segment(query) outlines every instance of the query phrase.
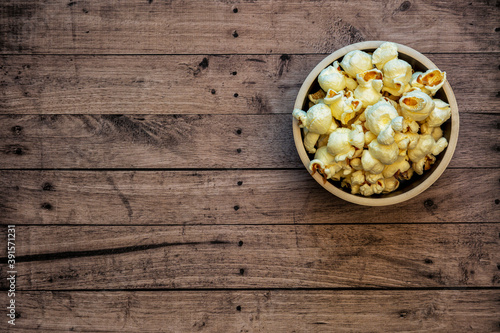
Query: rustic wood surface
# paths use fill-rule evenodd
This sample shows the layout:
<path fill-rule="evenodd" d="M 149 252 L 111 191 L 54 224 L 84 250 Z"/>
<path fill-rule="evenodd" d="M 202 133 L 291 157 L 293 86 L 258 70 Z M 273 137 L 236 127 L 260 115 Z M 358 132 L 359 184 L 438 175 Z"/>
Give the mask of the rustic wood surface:
<path fill-rule="evenodd" d="M 19 319 L 26 322 L 22 329 L 26 332 L 55 332 L 59 331 L 96 332 L 256 332 L 346 332 L 371 331 L 437 332 L 450 331 L 491 332 L 498 331 L 498 290 L 472 290 L 446 290 L 276 290 L 256 291 L 251 290 L 229 291 L 90 291 L 31 291 L 20 294 L 19 301 L 25 309 Z M 0 299 L 3 303 L 6 298 L 2 293 Z M 46 318 L 58 318 L 49 322 Z"/>
<path fill-rule="evenodd" d="M 89 56 L 78 55 L 74 56 L 49 55 L 31 56 L 0 56 L 0 85 L 4 87 L 0 95 L 0 114 L 227 114 L 289 114 L 301 84 L 314 66 L 324 58 L 325 54 L 292 55 L 207 55 Z M 498 68 L 500 57 L 498 53 L 470 54 L 439 54 L 426 54 L 437 66 L 446 71 L 452 88 L 463 87 L 456 96 L 461 113 L 499 113 L 500 103 L 497 93 L 500 89 L 500 72 Z"/>
<path fill-rule="evenodd" d="M 86 0 L 77 1 L 61 0 L 38 1 L 18 0 L 6 0 L 3 5 L 0 35 L 1 52 L 9 54 L 37 53 L 70 54 L 208 54 L 328 53 L 345 45 L 365 40 L 391 40 L 398 43 L 410 44 L 422 52 L 481 52 L 498 51 L 498 23 L 494 16 L 498 14 L 498 7 L 495 1 L 436 1 L 430 2 L 392 0 L 380 3 L 367 0 L 355 1 L 314 1 L 262 0 L 242 1 L 230 0 L 204 1 L 160 0 L 104 1 L 96 3 Z"/>
<path fill-rule="evenodd" d="M 290 114 L 275 115 L 1 115 L 0 143 L 0 168 L 5 169 L 80 169 L 173 168 L 177 169 L 234 168 L 242 169 L 255 168 L 304 168 L 295 148 L 292 131 L 292 120 Z M 453 158 L 449 166 L 457 168 L 497 168 L 500 164 L 500 118 L 498 114 L 463 113 L 460 117 L 461 123 L 459 141 Z"/>
<path fill-rule="evenodd" d="M 418 232 L 424 226 L 403 224 L 360 225 L 222 226 L 171 226 L 167 227 L 81 226 L 44 226 L 18 227 L 18 280 L 20 290 L 111 289 L 153 289 L 260 288 L 264 282 L 267 288 L 362 288 L 409 287 L 500 287 L 500 272 L 496 264 L 500 261 L 500 225 L 475 223 L 471 224 L 434 224 L 425 226 L 425 233 Z M 0 281 L 0 286 L 7 288 L 7 280 Z M 4 248 L 0 255 L 6 261 L 6 252 Z"/>
<path fill-rule="evenodd" d="M 148 0 L 116 1 L 7 0 L 0 3 L 0 303 L 2 310 L 0 331 L 175 332 L 499 332 L 500 294 L 500 30 L 498 1 L 354 1 L 216 0 L 212 1 Z M 362 207 L 339 200 L 320 187 L 302 166 L 293 144 L 291 111 L 301 83 L 318 61 L 342 46 L 365 40 L 391 40 L 421 51 L 447 74 L 460 108 L 460 139 L 449 167 L 433 186 L 412 200 L 390 207 Z M 7 225 L 16 225 L 16 327 L 7 324 L 6 307 L 8 303 Z"/>
<path fill-rule="evenodd" d="M 491 195 L 498 192 L 500 170 L 493 168 L 473 169 L 448 169 L 429 190 L 413 199 L 395 206 L 377 207 L 358 206 L 334 197 L 313 181 L 306 170 L 260 170 L 122 171 L 0 171 L 0 187 L 4 189 L 5 195 L 0 194 L 0 200 L 5 223 L 14 224 L 20 220 L 25 224 L 157 225 L 230 224 L 334 224 L 351 223 L 360 224 L 368 222 L 385 223 L 396 223 L 429 222 L 450 223 L 476 221 L 497 222 L 500 212 L 500 206 Z M 456 192 L 457 187 L 469 189 L 461 193 Z"/>

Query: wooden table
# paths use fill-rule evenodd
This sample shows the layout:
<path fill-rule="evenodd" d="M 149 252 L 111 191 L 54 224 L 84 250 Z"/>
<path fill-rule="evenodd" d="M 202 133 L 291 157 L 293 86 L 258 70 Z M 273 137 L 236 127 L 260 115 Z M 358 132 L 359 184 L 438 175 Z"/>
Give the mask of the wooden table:
<path fill-rule="evenodd" d="M 325 332 L 352 331 L 487 332 L 500 330 L 500 170 L 499 1 L 315 1 L 207 1 L 145 0 L 116 1 L 4 0 L 0 6 L 0 153 L 1 285 L 2 331 L 14 328 L 7 323 L 6 306 L 15 298 L 16 328 L 22 331 L 153 332 Z M 291 111 L 301 82 L 319 61 L 338 48 L 362 40 L 387 40 L 405 44 L 424 53 L 447 74 L 460 106 L 460 139 L 451 164 L 435 185 L 411 201 L 389 207 L 371 208 L 345 203 L 320 187 L 302 166 L 293 144 Z M 8 297 L 7 225 L 15 225 L 16 297 Z"/>

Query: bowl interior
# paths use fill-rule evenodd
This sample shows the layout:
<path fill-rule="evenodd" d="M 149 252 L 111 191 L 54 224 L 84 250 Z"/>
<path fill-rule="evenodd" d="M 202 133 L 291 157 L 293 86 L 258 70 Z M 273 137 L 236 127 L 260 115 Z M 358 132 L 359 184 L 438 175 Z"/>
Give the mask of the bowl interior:
<path fill-rule="evenodd" d="M 386 194 L 376 194 L 369 197 L 363 197 L 359 195 L 352 195 L 349 188 L 343 188 L 340 181 L 334 181 L 329 179 L 328 182 L 334 186 L 339 190 L 344 192 L 343 199 L 360 204 L 371 205 L 384 205 L 383 198 L 394 198 L 413 190 L 417 194 L 421 192 L 415 189 L 423 184 L 437 169 L 442 169 L 447 166 L 439 167 L 443 161 L 448 149 L 454 150 L 454 145 L 449 146 L 452 138 L 452 118 L 455 116 L 453 110 L 456 104 L 452 95 L 453 103 L 451 103 L 445 91 L 442 87 L 433 98 L 440 99 L 450 104 L 452 108 L 452 117 L 440 126 L 443 131 L 443 135 L 449 143 L 448 147 L 440 154 L 436 156 L 436 161 L 431 167 L 431 169 L 427 170 L 421 175 L 414 174 L 412 178 L 408 181 L 400 181 L 400 185 L 397 190 Z M 424 72 L 429 69 L 437 67 L 426 66 L 415 58 L 403 52 L 398 45 L 399 58 L 409 63 L 414 71 L 419 71 Z M 302 110 L 308 110 L 308 95 L 317 91 L 320 89 L 316 76 L 306 93 L 302 102 Z M 367 48 L 358 48 L 368 53 L 375 51 L 376 47 L 371 47 Z M 343 57 L 331 60 L 325 68 L 336 60 L 340 63 Z M 306 153 L 310 160 L 314 159 L 314 154 Z M 390 200 L 390 204 L 402 201 L 404 200 Z M 451 158 L 449 155 L 445 163 L 447 164 Z M 303 132 L 300 131 L 302 138 L 303 142 Z M 325 183 L 321 185 L 327 187 Z"/>

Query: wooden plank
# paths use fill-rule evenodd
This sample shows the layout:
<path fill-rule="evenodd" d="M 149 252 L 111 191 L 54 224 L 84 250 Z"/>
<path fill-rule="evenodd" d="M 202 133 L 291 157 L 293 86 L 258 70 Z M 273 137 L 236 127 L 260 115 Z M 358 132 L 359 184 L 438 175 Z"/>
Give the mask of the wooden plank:
<path fill-rule="evenodd" d="M 498 181 L 500 177 L 500 169 L 448 169 L 427 191 L 413 199 L 395 206 L 377 207 L 358 206 L 339 199 L 323 189 L 303 170 L 151 171 L 102 172 L 70 171 L 0 171 L 0 215 L 4 224 L 54 224 L 137 225 L 248 224 L 343 223 L 381 222 L 386 223 L 441 222 L 496 222 L 500 220 Z"/>
<path fill-rule="evenodd" d="M 16 310 L 20 316 L 16 321 L 16 330 L 21 329 L 25 332 L 41 331 L 144 332 L 192 332 L 196 331 L 223 332 L 347 332 L 355 331 L 386 332 L 404 331 L 409 332 L 460 332 L 464 331 L 485 332 L 498 331 L 498 290 L 468 290 L 412 291 L 328 291 L 263 290 L 259 291 L 197 291 L 69 292 L 20 292 L 16 297 Z M 6 304 L 6 295 L 2 292 L 0 299 Z M 1 324 L 4 329 L 7 325 L 4 319 Z"/>
<path fill-rule="evenodd" d="M 248 114 L 290 113 L 302 82 L 324 55 L 252 55 L 206 56 L 185 55 L 185 56 L 6 56 L 0 57 L 0 113 L 5 114 Z M 461 113 L 472 112 L 500 112 L 500 100 L 497 95 L 500 88 L 500 72 L 498 68 L 500 57 L 499 53 L 487 53 L 480 56 L 472 56 L 468 54 L 432 54 L 427 56 L 441 69 L 447 72 L 447 77 L 454 90 Z"/>
<path fill-rule="evenodd" d="M 294 225 L 226 226 L 105 226 L 16 226 L 16 262 L 18 290 L 119 289 L 145 289 L 262 288 L 303 288 L 468 287 L 498 287 L 500 283 L 500 250 L 500 224 L 434 224 L 426 225 L 383 224 L 379 225 Z M 6 263 L 6 247 L 0 249 L 1 259 Z M 7 288 L 7 279 L 0 279 L 0 287 Z M 4 226 L 2 237 L 6 237 Z"/>
<path fill-rule="evenodd" d="M 291 130 L 292 114 L 276 115 L 130 115 L 0 115 L 0 169 L 47 168 L 264 168 L 303 168 L 295 148 Z M 471 114 L 463 113 L 460 118 L 461 125 L 458 145 L 450 167 L 496 167 L 500 166 L 498 123 L 498 114 Z"/>
<path fill-rule="evenodd" d="M 58 0 L 44 1 L 8 0 L 2 2 L 0 13 L 0 49 L 2 53 L 127 54 L 198 54 L 213 53 L 217 54 L 238 53 L 328 53 L 345 45 L 365 40 L 388 40 L 406 44 L 423 52 L 439 52 L 454 53 L 466 50 L 470 52 L 498 51 L 497 21 L 498 9 L 492 1 L 464 2 L 450 1 L 428 2 L 421 0 L 404 2 L 392 0 L 381 5 L 368 0 L 354 2 L 334 1 L 328 2 L 288 1 L 284 0 L 234 1 L 147 1 L 139 0 L 123 2 L 109 0 L 100 2 Z M 446 31 L 446 39 L 441 35 L 438 31 Z"/>

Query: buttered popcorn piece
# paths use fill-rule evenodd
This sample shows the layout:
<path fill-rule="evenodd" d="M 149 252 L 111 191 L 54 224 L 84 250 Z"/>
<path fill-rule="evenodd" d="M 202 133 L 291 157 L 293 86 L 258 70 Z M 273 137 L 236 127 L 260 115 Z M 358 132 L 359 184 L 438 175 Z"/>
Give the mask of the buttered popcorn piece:
<path fill-rule="evenodd" d="M 429 127 L 436 127 L 440 126 L 445 122 L 451 117 L 451 109 L 448 103 L 445 102 L 439 99 L 433 99 L 435 106 L 425 121 Z"/>
<path fill-rule="evenodd" d="M 353 78 L 356 78 L 357 74 L 373 68 L 371 56 L 367 53 L 359 50 L 355 50 L 346 54 L 340 64 L 340 65 L 344 70 L 347 74 Z"/>
<path fill-rule="evenodd" d="M 417 162 L 423 158 L 428 154 L 437 155 L 443 151 L 447 147 L 447 142 L 446 138 L 442 137 L 436 142 L 432 136 L 428 134 L 424 134 L 426 135 L 421 135 L 419 139 L 415 148 L 408 150 L 408 156 L 412 162 Z"/>
<path fill-rule="evenodd" d="M 307 114 L 305 111 L 298 109 L 294 109 L 292 114 L 294 118 L 296 118 L 298 122 L 298 126 L 301 128 L 307 127 L 306 126 L 306 122 Z"/>
<path fill-rule="evenodd" d="M 362 107 L 361 101 L 355 99 L 350 91 L 346 93 L 344 90 L 337 92 L 331 89 L 327 93 L 324 102 L 330 107 L 332 115 L 335 119 L 340 121 L 345 126 L 349 121 L 355 117 L 357 113 Z"/>
<path fill-rule="evenodd" d="M 388 145 L 380 144 L 377 140 L 373 140 L 368 146 L 369 151 L 372 156 L 383 164 L 385 165 L 389 165 L 395 162 L 399 155 L 399 150 L 398 145 L 394 142 Z"/>
<path fill-rule="evenodd" d="M 308 97 L 311 103 L 316 104 L 321 103 L 325 96 L 325 92 L 321 89 L 316 92 L 312 94 L 309 94 Z"/>
<path fill-rule="evenodd" d="M 326 179 L 330 178 L 342 169 L 341 165 L 335 162 L 334 156 L 328 153 L 326 145 L 317 149 L 316 153 L 313 160 L 309 163 L 309 169 L 313 175 L 317 171 Z"/>
<path fill-rule="evenodd" d="M 366 118 L 365 126 L 374 134 L 377 135 L 377 141 L 382 144 L 388 145 L 394 142 L 395 131 L 403 131 L 403 118 L 398 113 L 391 103 L 382 98 L 376 104 L 367 107 L 364 113 Z"/>
<path fill-rule="evenodd" d="M 380 70 L 382 70 L 383 66 L 389 61 L 397 58 L 398 54 L 397 45 L 393 43 L 389 42 L 386 42 L 382 44 L 373 52 L 372 59 L 372 63 Z"/>
<path fill-rule="evenodd" d="M 363 185 L 361 184 L 365 183 L 365 174 L 363 170 L 359 170 L 354 172 L 351 174 L 350 182 L 351 186 L 354 185 Z"/>
<path fill-rule="evenodd" d="M 341 186 L 350 188 L 351 193 L 366 196 L 395 191 L 400 185 L 400 181 L 410 180 L 414 173 L 421 174 L 430 169 L 436 158 L 448 145 L 441 126 L 451 117 L 451 109 L 448 103 L 431 97 L 442 87 L 446 80 L 446 73 L 436 69 L 412 73 L 411 65 L 398 57 L 397 44 L 387 42 L 382 44 L 371 55 L 362 51 L 352 51 L 345 55 L 340 63 L 336 61 L 321 71 L 317 78 L 321 90 L 309 95 L 309 111 L 294 109 L 293 114 L 304 133 L 304 145 L 307 151 L 315 154 L 308 168 L 313 174 L 318 171 L 325 180 L 341 181 Z"/>
<path fill-rule="evenodd" d="M 385 167 L 382 173 L 384 177 L 385 178 L 389 178 L 393 176 L 398 172 L 402 173 L 407 171 L 412 166 L 408 163 L 406 153 L 405 156 L 398 156 L 397 160 L 394 163 L 390 165 L 385 166 Z"/>
<path fill-rule="evenodd" d="M 410 64 L 403 60 L 398 59 L 394 59 L 389 61 L 384 65 L 383 70 L 383 82 L 384 86 L 381 91 L 386 91 L 395 96 L 401 96 L 405 90 L 409 83 L 412 77 L 412 69 Z"/>
<path fill-rule="evenodd" d="M 332 121 L 332 117 L 330 108 L 326 105 L 322 103 L 313 106 L 307 111 L 306 122 L 306 126 L 309 132 L 320 134 L 325 134 L 329 129 L 331 125 Z"/>
<path fill-rule="evenodd" d="M 334 155 L 337 162 L 345 160 L 347 158 L 351 159 L 354 155 L 356 150 L 349 142 L 349 135 L 351 130 L 347 128 L 339 128 L 333 132 L 330 136 L 327 147 L 330 154 Z"/>
<path fill-rule="evenodd" d="M 382 76 L 382 72 L 376 69 L 372 69 L 361 73 L 360 72 L 357 76 L 358 87 L 354 90 L 354 97 L 362 102 L 363 108 L 375 104 L 382 97 L 381 90 L 383 86 Z"/>
<path fill-rule="evenodd" d="M 443 86 L 446 81 L 446 72 L 443 72 L 438 69 L 430 69 L 424 73 L 420 72 L 416 72 L 412 75 L 411 82 L 411 86 L 419 88 L 425 93 L 429 94 L 430 96 L 434 96 L 437 91 Z"/>
<path fill-rule="evenodd" d="M 425 120 L 435 107 L 435 103 L 430 96 L 426 94 L 419 90 L 414 90 L 407 93 L 403 94 L 399 102 L 401 109 L 403 117 L 409 120 L 420 121 Z"/>
<path fill-rule="evenodd" d="M 346 88 L 346 78 L 344 74 L 343 74 L 337 61 L 336 60 L 333 64 L 322 70 L 318 77 L 318 82 L 321 88 L 325 91 L 331 89 L 335 91 L 340 91 Z"/>
<path fill-rule="evenodd" d="M 434 163 L 436 159 L 434 155 L 428 154 L 430 155 L 427 155 L 422 159 L 417 162 L 413 163 L 412 166 L 413 169 L 417 174 L 422 175 L 425 170 L 429 170 Z"/>
<path fill-rule="evenodd" d="M 361 158 L 361 162 L 363 170 L 367 172 L 371 172 L 372 173 L 377 174 L 382 172 L 385 166 L 370 153 L 370 151 L 365 149 L 362 154 Z"/>
<path fill-rule="evenodd" d="M 384 178 L 385 186 L 384 193 L 389 193 L 395 191 L 399 186 L 399 181 L 394 177 Z"/>
<path fill-rule="evenodd" d="M 320 134 L 315 133 L 311 132 L 306 129 L 304 129 L 304 139 L 303 141 L 305 149 L 310 153 L 314 153 L 316 152 L 316 148 L 315 147 L 320 136 Z"/>

